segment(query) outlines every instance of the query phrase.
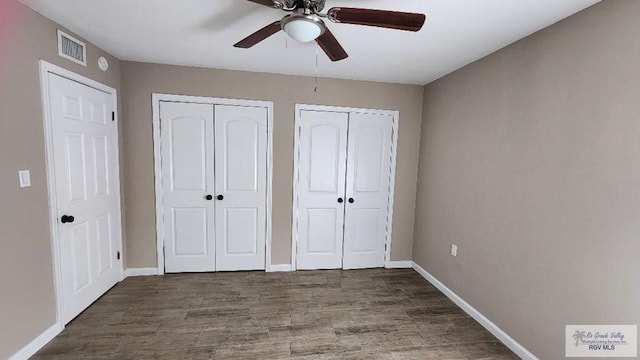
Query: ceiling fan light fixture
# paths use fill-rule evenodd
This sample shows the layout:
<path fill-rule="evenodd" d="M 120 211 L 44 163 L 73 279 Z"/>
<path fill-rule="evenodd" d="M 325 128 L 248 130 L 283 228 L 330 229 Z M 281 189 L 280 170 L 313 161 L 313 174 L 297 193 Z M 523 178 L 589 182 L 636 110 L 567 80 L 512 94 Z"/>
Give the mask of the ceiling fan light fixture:
<path fill-rule="evenodd" d="M 316 39 L 326 31 L 326 27 L 322 19 L 315 15 L 292 14 L 285 17 L 281 22 L 282 29 L 287 35 L 295 40 L 303 43 L 312 41 Z"/>

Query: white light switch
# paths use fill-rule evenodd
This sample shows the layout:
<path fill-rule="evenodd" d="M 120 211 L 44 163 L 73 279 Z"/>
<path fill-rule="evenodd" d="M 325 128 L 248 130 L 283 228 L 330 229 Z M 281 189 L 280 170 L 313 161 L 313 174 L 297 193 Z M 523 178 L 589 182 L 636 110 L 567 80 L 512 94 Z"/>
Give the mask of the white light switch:
<path fill-rule="evenodd" d="M 20 186 L 21 188 L 30 187 L 31 185 L 30 175 L 30 171 L 28 170 L 20 170 L 18 171 L 19 175 L 19 180 Z"/>
<path fill-rule="evenodd" d="M 457 245 L 453 244 L 452 243 L 451 250 L 451 255 L 455 257 L 457 256 L 457 252 L 458 248 Z"/>

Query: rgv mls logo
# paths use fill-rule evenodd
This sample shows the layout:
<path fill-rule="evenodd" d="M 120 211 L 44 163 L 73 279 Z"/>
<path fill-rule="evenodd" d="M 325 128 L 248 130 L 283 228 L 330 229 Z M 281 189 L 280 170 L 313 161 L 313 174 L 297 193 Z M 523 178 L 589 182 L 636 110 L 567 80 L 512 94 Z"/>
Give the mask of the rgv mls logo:
<path fill-rule="evenodd" d="M 566 340 L 565 353 L 566 357 L 637 357 L 637 325 L 566 325 L 565 332 Z"/>

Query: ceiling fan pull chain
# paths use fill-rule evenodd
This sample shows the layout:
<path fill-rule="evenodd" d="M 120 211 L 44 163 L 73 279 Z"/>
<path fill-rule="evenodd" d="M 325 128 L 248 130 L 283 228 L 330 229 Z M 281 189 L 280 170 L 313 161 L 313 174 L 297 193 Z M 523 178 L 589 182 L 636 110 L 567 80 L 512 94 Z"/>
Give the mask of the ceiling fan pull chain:
<path fill-rule="evenodd" d="M 318 44 L 316 44 L 315 47 L 315 85 L 314 92 L 318 93 L 319 89 L 318 84 L 318 64 L 319 60 L 318 49 Z"/>

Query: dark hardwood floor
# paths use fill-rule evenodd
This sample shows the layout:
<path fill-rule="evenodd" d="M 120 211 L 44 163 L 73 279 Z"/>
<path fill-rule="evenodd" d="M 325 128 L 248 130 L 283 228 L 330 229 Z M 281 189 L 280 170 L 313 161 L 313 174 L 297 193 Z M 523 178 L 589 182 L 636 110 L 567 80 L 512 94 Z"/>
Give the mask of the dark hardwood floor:
<path fill-rule="evenodd" d="M 190 274 L 129 278 L 116 286 L 67 326 L 61 334 L 33 357 L 37 359 L 339 359 L 519 359 L 515 355 L 413 270 L 394 270 L 375 269 L 348 271 L 317 271 L 286 273 L 251 272 Z"/>

